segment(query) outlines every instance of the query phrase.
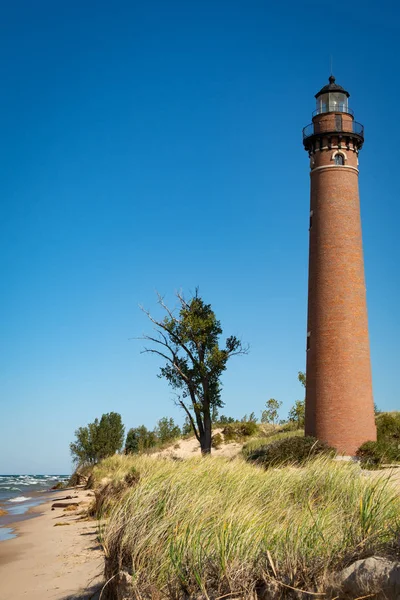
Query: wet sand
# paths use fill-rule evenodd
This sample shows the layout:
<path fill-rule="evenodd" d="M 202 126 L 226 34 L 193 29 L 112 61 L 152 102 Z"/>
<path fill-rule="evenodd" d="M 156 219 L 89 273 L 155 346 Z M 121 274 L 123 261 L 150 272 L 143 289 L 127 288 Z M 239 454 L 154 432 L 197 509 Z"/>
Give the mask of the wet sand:
<path fill-rule="evenodd" d="M 66 512 L 61 508 L 51 510 L 52 503 L 67 495 L 79 496 L 70 501 L 81 503 L 78 512 L 88 504 L 92 498 L 88 496 L 88 491 L 74 489 L 54 492 L 45 503 L 35 507 L 29 513 L 29 518 L 15 522 L 11 526 L 17 534 L 16 538 L 0 542 L 0 600 L 52 600 L 95 599 L 99 595 L 95 593 L 101 586 L 104 563 L 103 553 L 97 538 L 97 520 L 83 520 L 73 512 Z M 63 524 L 55 526 L 58 522 Z"/>

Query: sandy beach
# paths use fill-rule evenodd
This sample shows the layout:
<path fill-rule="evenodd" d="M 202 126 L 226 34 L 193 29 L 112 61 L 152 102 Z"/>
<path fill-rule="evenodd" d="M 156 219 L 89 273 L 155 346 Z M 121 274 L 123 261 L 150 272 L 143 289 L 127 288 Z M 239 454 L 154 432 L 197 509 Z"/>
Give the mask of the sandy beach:
<path fill-rule="evenodd" d="M 18 537 L 0 543 L 0 600 L 65 600 L 97 598 L 101 586 L 104 564 L 102 551 L 97 539 L 97 522 L 93 520 L 83 520 L 74 512 L 64 511 L 63 507 L 51 510 L 52 504 L 68 495 L 75 497 L 69 501 L 81 503 L 78 512 L 91 501 L 90 492 L 82 489 L 70 489 L 51 493 L 51 498 L 43 504 L 34 508 L 29 512 L 39 516 L 16 523 L 13 527 Z"/>

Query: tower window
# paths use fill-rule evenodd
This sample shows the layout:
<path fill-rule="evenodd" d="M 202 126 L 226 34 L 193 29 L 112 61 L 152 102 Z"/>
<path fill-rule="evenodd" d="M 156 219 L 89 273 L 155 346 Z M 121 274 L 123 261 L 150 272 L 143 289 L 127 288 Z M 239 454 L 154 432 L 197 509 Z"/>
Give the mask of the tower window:
<path fill-rule="evenodd" d="M 308 332 L 307 335 L 307 346 L 306 348 L 308 352 L 310 349 L 310 342 L 311 332 Z"/>
<path fill-rule="evenodd" d="M 309 225 L 309 229 L 311 229 L 313 220 L 313 210 L 310 211 Z"/>
<path fill-rule="evenodd" d="M 334 158 L 335 165 L 344 165 L 344 156 L 342 154 L 338 153 L 337 153 Z"/>

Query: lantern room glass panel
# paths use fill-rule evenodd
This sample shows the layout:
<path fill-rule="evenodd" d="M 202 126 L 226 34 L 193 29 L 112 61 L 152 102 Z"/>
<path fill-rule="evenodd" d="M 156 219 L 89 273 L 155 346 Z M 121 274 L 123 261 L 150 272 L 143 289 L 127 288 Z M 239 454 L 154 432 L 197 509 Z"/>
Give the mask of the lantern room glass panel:
<path fill-rule="evenodd" d="M 338 92 L 328 92 L 320 95 L 317 99 L 317 113 L 319 114 L 327 112 L 348 112 L 348 99 L 346 94 Z"/>

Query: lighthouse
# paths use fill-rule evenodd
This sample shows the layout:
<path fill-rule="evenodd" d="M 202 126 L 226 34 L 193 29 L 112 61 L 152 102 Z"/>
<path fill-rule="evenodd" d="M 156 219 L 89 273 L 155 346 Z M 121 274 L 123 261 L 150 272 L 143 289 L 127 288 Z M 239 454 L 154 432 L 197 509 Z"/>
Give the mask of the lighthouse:
<path fill-rule="evenodd" d="M 332 75 L 328 83 L 316 95 L 316 109 L 313 114 L 312 123 L 303 129 L 303 143 L 310 160 L 309 266 L 308 295 L 305 433 L 327 443 L 343 455 L 354 456 L 358 447 L 367 440 L 376 440 L 369 342 L 358 180 L 359 176 L 359 154 L 364 142 L 364 126 L 354 120 L 353 112 L 349 107 L 349 93 L 336 83 Z"/>

